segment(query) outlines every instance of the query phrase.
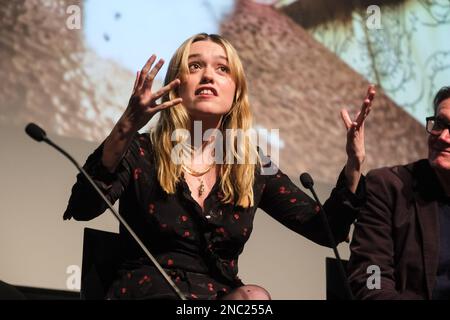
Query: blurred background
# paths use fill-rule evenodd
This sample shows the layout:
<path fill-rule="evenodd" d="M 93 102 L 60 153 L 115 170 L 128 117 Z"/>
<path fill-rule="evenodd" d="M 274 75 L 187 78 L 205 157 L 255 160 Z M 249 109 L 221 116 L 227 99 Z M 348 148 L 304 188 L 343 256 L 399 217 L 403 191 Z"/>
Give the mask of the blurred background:
<path fill-rule="evenodd" d="M 0 280 L 21 286 L 78 291 L 82 251 L 82 236 L 84 226 L 117 232 L 119 226 L 109 212 L 88 223 L 61 220 L 77 172 L 73 166 L 48 146 L 35 143 L 22 131 L 28 122 L 35 122 L 44 128 L 52 139 L 66 149 L 81 163 L 108 134 L 126 107 L 136 73 L 153 53 L 168 61 L 175 50 L 185 39 L 198 32 L 219 33 L 228 38 L 237 49 L 244 64 L 250 89 L 250 100 L 257 130 L 268 130 L 267 140 L 274 147 L 280 147 L 279 166 L 298 185 L 298 175 L 307 170 L 317 182 L 321 199 L 325 201 L 345 162 L 345 131 L 339 115 L 340 108 L 346 107 L 355 115 L 370 83 L 376 84 L 378 93 L 366 127 L 366 171 L 376 167 L 405 163 L 426 156 L 425 117 L 432 114 L 432 97 L 441 86 L 449 85 L 450 71 L 450 0 L 333 1 L 329 0 L 269 1 L 243 0 L 110 0 L 0 0 L 0 175 L 2 183 L 0 189 Z M 256 217 L 254 231 L 239 261 L 239 275 L 244 282 L 258 284 L 268 289 L 274 299 L 326 299 L 325 257 L 332 256 L 332 251 L 314 244 L 285 228 L 260 211 Z M 344 259 L 349 257 L 348 243 L 338 246 Z M 157 76 L 156 87 L 162 84 L 166 68 Z M 279 129 L 279 136 L 270 136 L 270 129 Z"/>

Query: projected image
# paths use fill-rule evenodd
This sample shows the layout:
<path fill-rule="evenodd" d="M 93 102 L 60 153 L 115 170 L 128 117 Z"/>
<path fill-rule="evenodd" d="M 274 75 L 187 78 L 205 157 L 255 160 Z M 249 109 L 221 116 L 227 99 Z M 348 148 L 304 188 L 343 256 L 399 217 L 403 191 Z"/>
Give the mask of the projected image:
<path fill-rule="evenodd" d="M 306 170 L 322 181 L 332 184 L 345 161 L 345 131 L 338 112 L 343 106 L 357 112 L 369 82 L 378 85 L 378 94 L 366 128 L 368 168 L 410 161 L 425 156 L 426 150 L 423 118 L 430 113 L 432 95 L 450 76 L 449 54 L 450 48 L 445 38 L 448 33 L 450 5 L 444 1 L 378 1 L 379 19 L 374 10 L 367 11 L 370 2 L 361 0 L 348 5 L 343 2 L 324 1 L 182 0 L 152 1 L 137 0 L 131 1 L 46 1 L 30 0 L 19 2 L 3 1 L 1 8 L 0 49 L 0 73 L 2 81 L 0 92 L 0 125 L 22 126 L 31 121 L 38 123 L 53 134 L 85 140 L 99 142 L 105 138 L 127 105 L 136 73 L 153 52 L 168 61 L 176 48 L 188 37 L 198 32 L 219 33 L 228 38 L 238 50 L 245 67 L 250 87 L 250 97 L 257 130 L 279 128 L 280 137 L 266 136 L 271 144 L 280 147 L 280 165 L 290 176 Z M 68 28 L 68 20 L 78 13 L 67 9 L 70 5 L 79 8 L 80 28 Z M 165 72 L 163 68 L 156 80 L 156 87 L 161 85 Z M 369 17 L 374 28 L 367 27 Z"/>
<path fill-rule="evenodd" d="M 104 139 L 125 108 L 129 99 L 136 71 L 140 70 L 152 52 L 168 61 L 174 51 L 185 38 L 198 32 L 219 32 L 220 18 L 233 8 L 233 1 L 214 1 L 214 7 L 207 1 L 185 1 L 181 0 L 160 2 L 139 0 L 129 4 L 122 1 L 32 1 L 2 3 L 1 39 L 2 43 L 0 54 L 3 84 L 0 95 L 0 123 L 22 125 L 30 121 L 35 121 L 53 133 L 93 141 L 100 141 Z M 160 86 L 165 72 L 164 68 L 156 80 L 155 88 Z M 80 27 L 76 26 L 78 14 L 80 18 Z"/>
<path fill-rule="evenodd" d="M 450 73 L 450 48 L 446 40 L 450 27 L 450 3 L 444 0 L 414 1 L 385 0 L 380 1 L 361 0 L 340 2 L 332 1 L 285 1 L 286 5 L 281 9 L 310 33 L 319 41 L 372 83 L 378 83 L 393 100 L 422 123 L 425 117 L 432 113 L 431 101 L 436 92 L 443 86 L 448 84 Z"/>

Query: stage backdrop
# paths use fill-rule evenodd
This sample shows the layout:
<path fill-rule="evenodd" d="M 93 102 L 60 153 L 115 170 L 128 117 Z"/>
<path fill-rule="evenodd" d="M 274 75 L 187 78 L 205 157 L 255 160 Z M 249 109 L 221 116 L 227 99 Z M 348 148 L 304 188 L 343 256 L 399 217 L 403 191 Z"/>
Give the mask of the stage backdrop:
<path fill-rule="evenodd" d="M 257 129 L 264 133 L 269 146 L 280 148 L 279 165 L 297 185 L 300 172 L 308 171 L 316 179 L 321 199 L 325 200 L 345 162 L 345 133 L 338 111 L 344 106 L 356 113 L 369 83 L 376 83 L 379 92 L 366 126 L 367 148 L 366 171 L 375 167 L 404 163 L 426 156 L 426 135 L 423 125 L 425 116 L 431 115 L 431 97 L 450 75 L 450 45 L 446 39 L 450 30 L 450 4 L 446 1 L 352 1 L 351 5 L 333 1 L 170 0 L 162 1 L 40 0 L 0 0 L 0 176 L 3 182 L 0 189 L 0 279 L 18 285 L 75 290 L 79 289 L 83 226 L 117 231 L 118 225 L 109 212 L 88 223 L 72 221 L 63 222 L 62 217 L 76 173 L 72 165 L 48 146 L 35 143 L 25 136 L 23 129 L 28 122 L 35 122 L 47 130 L 48 134 L 81 162 L 108 134 L 127 105 L 135 74 L 153 52 L 168 61 L 176 48 L 188 37 L 199 32 L 223 34 L 235 45 L 244 63 L 250 88 L 250 99 Z M 332 251 L 314 244 L 285 228 L 260 211 L 256 217 L 254 231 L 239 262 L 240 276 L 245 282 L 265 286 L 275 299 L 325 299 L 325 256 L 332 256 Z M 348 258 L 348 243 L 339 246 L 343 258 Z M 162 85 L 165 67 L 156 79 L 157 86 Z M 270 133 L 270 129 L 279 129 L 279 136 Z"/>

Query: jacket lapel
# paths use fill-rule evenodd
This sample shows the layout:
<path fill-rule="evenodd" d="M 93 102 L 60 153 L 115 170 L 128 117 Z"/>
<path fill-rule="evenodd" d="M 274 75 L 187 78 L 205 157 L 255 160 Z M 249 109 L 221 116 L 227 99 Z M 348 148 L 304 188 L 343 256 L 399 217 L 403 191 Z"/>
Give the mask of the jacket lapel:
<path fill-rule="evenodd" d="M 420 198 L 416 198 L 416 211 L 421 233 L 423 256 L 423 260 L 427 289 L 428 299 L 431 299 L 432 291 L 436 277 L 439 257 L 439 236 L 438 207 L 436 202 L 427 202 Z"/>
<path fill-rule="evenodd" d="M 428 161 L 420 161 L 414 169 L 415 180 L 417 183 L 414 188 L 415 190 L 415 203 L 418 221 L 420 228 L 422 242 L 423 258 L 428 298 L 432 299 L 432 293 L 435 283 L 439 260 L 439 253 L 440 233 L 438 217 L 439 213 L 437 200 L 440 196 L 442 192 L 440 185 L 436 177 L 434 172 L 429 165 Z"/>

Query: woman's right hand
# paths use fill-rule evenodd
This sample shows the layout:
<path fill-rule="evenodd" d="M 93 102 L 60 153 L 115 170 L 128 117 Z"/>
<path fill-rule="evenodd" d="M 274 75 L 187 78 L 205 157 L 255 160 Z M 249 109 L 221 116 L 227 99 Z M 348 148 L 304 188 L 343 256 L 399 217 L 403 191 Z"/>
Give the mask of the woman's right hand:
<path fill-rule="evenodd" d="M 164 59 L 160 59 L 152 69 L 151 68 L 156 59 L 156 55 L 152 55 L 144 66 L 141 71 L 137 72 L 132 94 L 127 107 L 121 120 L 123 125 L 132 131 L 136 132 L 146 125 L 157 112 L 181 103 L 182 99 L 178 98 L 158 104 L 157 100 L 175 88 L 180 84 L 180 80 L 176 79 L 171 82 L 156 92 L 152 92 L 153 80 L 161 68 L 164 63 Z"/>
<path fill-rule="evenodd" d="M 132 95 L 126 110 L 105 141 L 103 149 L 102 160 L 103 165 L 111 172 L 114 172 L 128 148 L 135 134 L 150 121 L 151 118 L 160 110 L 174 106 L 182 102 L 182 98 L 178 98 L 159 104 L 156 101 L 180 84 L 180 80 L 176 79 L 153 94 L 151 89 L 154 79 L 164 62 L 161 58 L 151 70 L 151 68 L 156 59 L 156 55 L 152 55 L 147 62 L 141 71 L 137 73 Z"/>

